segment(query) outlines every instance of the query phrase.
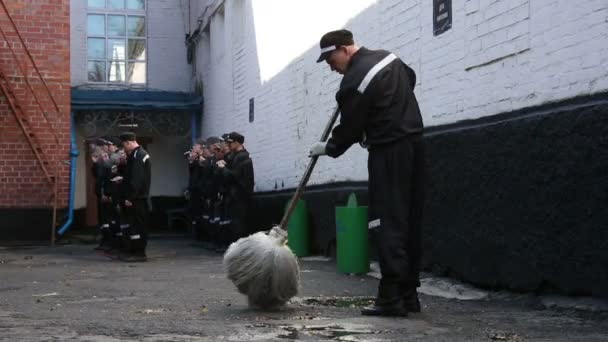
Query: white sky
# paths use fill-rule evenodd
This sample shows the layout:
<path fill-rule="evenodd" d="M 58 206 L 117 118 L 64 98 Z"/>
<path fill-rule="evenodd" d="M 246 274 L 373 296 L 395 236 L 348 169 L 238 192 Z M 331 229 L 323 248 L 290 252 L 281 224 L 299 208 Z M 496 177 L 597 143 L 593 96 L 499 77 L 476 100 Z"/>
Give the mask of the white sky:
<path fill-rule="evenodd" d="M 377 1 L 374 0 L 254 0 L 252 2 L 258 54 L 262 82 L 269 80 L 284 68 L 294 59 L 312 46 L 318 47 L 318 43 L 321 36 L 328 31 L 342 28 L 349 20 Z"/>

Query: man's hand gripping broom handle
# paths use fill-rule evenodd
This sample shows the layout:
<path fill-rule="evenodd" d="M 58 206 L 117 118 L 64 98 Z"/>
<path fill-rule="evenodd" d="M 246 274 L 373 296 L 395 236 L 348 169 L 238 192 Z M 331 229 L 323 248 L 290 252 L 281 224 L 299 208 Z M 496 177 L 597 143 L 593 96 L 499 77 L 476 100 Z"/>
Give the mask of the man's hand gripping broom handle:
<path fill-rule="evenodd" d="M 287 228 L 288 222 L 296 206 L 299 199 L 303 193 L 306 185 L 316 164 L 317 160 L 319 156 L 312 156 L 310 161 L 302 178 L 287 208 L 279 225 L 272 228 L 270 235 L 278 237 L 282 243 L 286 243 L 287 239 Z M 322 134 L 320 141 L 324 143 L 328 139 L 332 129 L 340 111 L 339 107 L 336 107 Z"/>

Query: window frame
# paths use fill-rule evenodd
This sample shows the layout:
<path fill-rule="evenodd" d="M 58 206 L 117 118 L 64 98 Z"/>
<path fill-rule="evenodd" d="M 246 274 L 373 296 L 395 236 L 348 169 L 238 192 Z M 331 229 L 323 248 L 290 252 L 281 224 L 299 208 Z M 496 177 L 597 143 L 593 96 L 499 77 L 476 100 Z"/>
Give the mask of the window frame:
<path fill-rule="evenodd" d="M 124 0 L 124 8 L 120 9 L 109 8 L 109 0 L 104 0 L 105 7 L 89 7 L 87 0 L 86 7 L 86 46 L 85 50 L 86 56 L 85 71 L 87 84 L 104 85 L 126 85 L 134 87 L 147 87 L 149 77 L 148 76 L 148 18 L 147 13 L 148 5 L 148 1 L 144 0 L 144 9 L 127 9 L 127 0 Z M 90 15 L 100 15 L 104 17 L 104 35 L 90 34 L 88 28 L 88 19 Z M 113 35 L 109 35 L 109 29 L 108 22 L 109 16 L 122 16 L 124 19 L 124 36 Z M 145 32 L 143 36 L 129 36 L 128 30 L 130 17 L 140 17 L 144 19 Z M 127 79 L 129 67 L 144 63 L 145 67 L 145 81 L 141 83 L 132 82 Z M 129 59 L 129 40 L 136 40 L 144 42 L 145 57 L 143 59 Z M 89 39 L 104 39 L 104 58 L 89 57 Z M 89 79 L 89 62 L 104 62 L 104 73 L 102 81 L 93 81 Z M 110 40 L 114 39 L 123 40 L 125 49 L 124 54 L 124 59 L 115 59 L 109 56 L 110 50 Z M 112 66 L 117 65 L 114 63 L 124 63 L 124 81 L 110 81 L 110 71 Z"/>

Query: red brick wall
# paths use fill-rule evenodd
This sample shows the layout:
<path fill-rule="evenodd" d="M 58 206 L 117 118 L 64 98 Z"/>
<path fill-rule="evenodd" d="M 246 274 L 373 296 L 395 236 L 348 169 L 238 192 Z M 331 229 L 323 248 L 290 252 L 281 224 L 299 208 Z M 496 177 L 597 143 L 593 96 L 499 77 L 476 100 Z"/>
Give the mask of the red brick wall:
<path fill-rule="evenodd" d="M 49 171 L 58 174 L 59 208 L 66 207 L 69 187 L 69 166 L 63 161 L 69 161 L 70 129 L 70 31 L 69 0 L 2 0 L 6 6 L 35 62 L 60 109 L 59 114 L 55 109 L 25 52 L 2 6 L 0 6 L 0 26 L 9 37 L 6 41 L 0 34 L 0 70 L 7 74 L 34 133 L 42 148 L 42 152 L 50 162 Z M 39 208 L 52 206 L 53 187 L 47 181 L 41 168 L 25 136 L 8 106 L 7 100 L 0 91 L 0 208 Z M 46 121 L 28 87 L 15 59 L 8 48 L 7 43 L 13 46 L 19 62 L 24 68 L 42 106 L 47 112 L 52 125 Z M 56 142 L 53 132 L 57 133 L 58 143 Z"/>

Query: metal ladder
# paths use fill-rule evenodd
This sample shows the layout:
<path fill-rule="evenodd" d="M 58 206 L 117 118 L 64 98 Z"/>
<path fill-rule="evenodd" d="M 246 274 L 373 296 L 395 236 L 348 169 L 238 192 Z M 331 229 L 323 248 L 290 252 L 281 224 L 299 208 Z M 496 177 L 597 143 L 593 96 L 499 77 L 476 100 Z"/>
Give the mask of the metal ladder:
<path fill-rule="evenodd" d="M 52 204 L 51 245 L 55 244 L 55 232 L 57 225 L 57 215 L 59 174 L 62 164 L 59 158 L 49 158 L 49 154 L 45 153 L 43 146 L 52 146 L 46 148 L 59 150 L 61 146 L 57 131 L 48 114 L 54 114 L 54 118 L 59 118 L 61 111 L 23 39 L 6 5 L 4 0 L 0 0 L 0 19 L 4 16 L 8 20 L 0 20 L 0 43 L 6 45 L 10 51 L 12 61 L 0 60 L 0 92 L 4 95 L 5 101 L 16 120 L 31 149 L 34 154 L 51 190 L 49 200 Z M 36 127 L 39 127 L 44 124 L 53 137 L 54 144 L 50 144 L 36 133 Z M 27 86 L 22 96 L 17 94 L 14 83 L 17 80 L 23 80 Z M 39 111 L 44 118 L 43 122 L 32 122 L 29 114 Z M 35 72 L 33 78 L 38 86 L 38 91 L 32 83 L 28 71 L 31 67 Z M 39 95 L 45 96 L 51 110 L 47 111 L 44 107 Z M 26 103 L 31 102 L 35 102 L 35 106 L 24 107 Z M 4 21 L 11 31 L 7 32 L 5 27 L 1 26 Z M 20 49 L 20 54 L 16 53 L 15 48 Z M 17 68 L 11 67 L 16 64 Z"/>

